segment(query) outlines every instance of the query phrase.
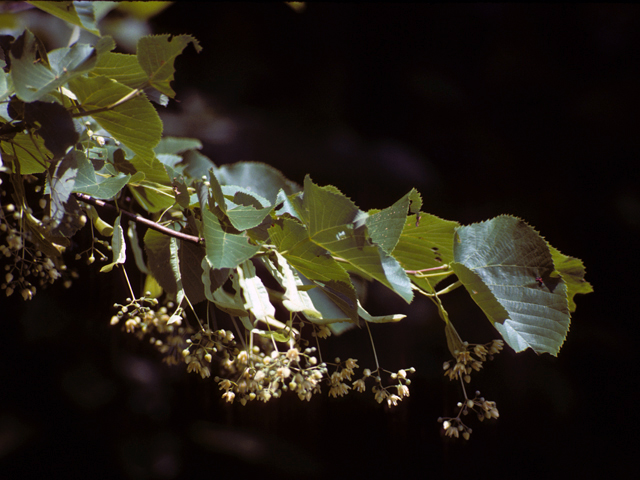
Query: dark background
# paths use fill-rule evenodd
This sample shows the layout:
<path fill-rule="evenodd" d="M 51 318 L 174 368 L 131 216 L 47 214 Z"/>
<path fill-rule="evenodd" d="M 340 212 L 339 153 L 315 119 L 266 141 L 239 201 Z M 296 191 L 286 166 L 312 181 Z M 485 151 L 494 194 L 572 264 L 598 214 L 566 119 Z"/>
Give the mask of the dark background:
<path fill-rule="evenodd" d="M 225 4 L 178 2 L 150 21 L 156 33 L 193 34 L 205 49 L 198 55 L 191 47 L 177 60 L 176 101 L 163 114 L 166 133 L 202 138 L 205 152 L 217 165 L 249 159 L 269 163 L 300 184 L 308 172 L 317 184 L 334 184 L 364 209 L 385 208 L 415 186 L 423 193 L 425 211 L 469 224 L 507 212 L 524 218 L 561 251 L 583 259 L 596 293 L 577 297 L 578 308 L 560 357 L 506 351 L 474 376 L 473 386 L 497 403 L 501 416 L 497 422 L 467 422 L 475 430 L 469 442 L 442 439 L 437 417 L 451 414 L 459 396 L 456 384 L 443 380 L 441 366 L 448 356 L 441 322 L 425 298 L 407 306 L 372 285 L 367 306 L 372 313 L 408 313 L 400 325 L 375 326 L 373 332 L 382 365 L 391 370 L 415 366 L 410 397 L 392 411 L 375 403 L 370 392 L 329 400 L 325 393 L 304 404 L 289 396 L 269 404 L 224 405 L 214 383 L 161 364 L 151 350 L 108 324 L 112 304 L 127 295 L 121 278 L 85 270 L 72 291 L 52 288 L 25 304 L 2 299 L 3 326 L 0 360 L 0 478 L 27 478 L 53 471 L 93 478 L 161 479 L 259 475 L 264 478 L 381 478 L 391 476 L 529 478 L 565 474 L 585 478 L 620 477 L 632 472 L 632 455 L 638 444 L 635 292 L 640 204 L 637 132 L 640 10 L 632 5 L 461 5 L 311 4 L 300 14 L 283 4 Z M 444 303 L 462 336 L 471 342 L 485 342 L 497 336 L 476 306 L 460 291 L 446 297 Z M 363 368 L 373 364 L 365 333 L 357 330 L 326 342 L 327 355 L 355 356 Z"/>

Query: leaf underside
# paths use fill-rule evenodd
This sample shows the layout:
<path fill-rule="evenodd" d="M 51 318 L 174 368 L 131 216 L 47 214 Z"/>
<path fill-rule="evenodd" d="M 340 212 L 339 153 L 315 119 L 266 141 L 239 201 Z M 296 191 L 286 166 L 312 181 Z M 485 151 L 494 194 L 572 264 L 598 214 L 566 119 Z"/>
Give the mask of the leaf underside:
<path fill-rule="evenodd" d="M 510 216 L 500 216 L 488 221 L 458 228 L 455 237 L 453 270 L 476 302 L 508 343 L 517 352 L 530 348 L 539 353 L 547 352 L 556 356 L 569 330 L 570 319 L 566 283 L 561 276 L 554 276 L 555 268 L 550 250 L 546 242 L 535 230 L 520 219 Z"/>

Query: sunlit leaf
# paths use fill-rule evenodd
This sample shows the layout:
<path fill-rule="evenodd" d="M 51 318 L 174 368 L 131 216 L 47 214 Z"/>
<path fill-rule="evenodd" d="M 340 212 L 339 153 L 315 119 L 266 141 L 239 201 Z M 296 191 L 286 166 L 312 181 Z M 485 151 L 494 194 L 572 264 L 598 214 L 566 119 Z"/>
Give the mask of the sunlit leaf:
<path fill-rule="evenodd" d="M 101 76 L 107 77 L 116 81 L 133 89 L 139 88 L 146 84 L 147 80 L 147 76 L 140 66 L 136 55 L 109 52 L 99 55 L 96 65 L 89 74 L 90 77 Z"/>
<path fill-rule="evenodd" d="M 6 64 L 4 61 L 0 61 L 0 101 L 4 101 L 6 98 L 12 94 L 12 89 L 9 85 L 9 75 L 3 70 Z"/>
<path fill-rule="evenodd" d="M 315 307 L 308 293 L 302 288 L 304 285 L 299 277 L 280 253 L 275 251 L 277 263 L 266 257 L 261 258 L 274 278 L 276 279 L 285 290 L 282 303 L 285 308 L 291 312 L 301 312 L 308 318 L 317 319 L 321 319 L 322 315 Z"/>
<path fill-rule="evenodd" d="M 518 218 L 507 216 L 500 216 L 488 221 L 458 228 L 454 245 L 455 262 L 451 264 L 459 279 L 509 345 L 517 352 L 530 348 L 539 353 L 546 352 L 556 355 L 565 339 L 570 323 L 566 284 L 562 278 L 551 276 L 555 270 L 551 253 L 546 242 L 534 229 Z"/>
<path fill-rule="evenodd" d="M 368 215 L 366 222 L 369 236 L 374 243 L 382 248 L 387 253 L 391 253 L 396 246 L 404 229 L 406 220 L 410 205 L 418 212 L 422 202 L 421 198 L 417 190 L 413 189 L 390 207 L 376 213 Z"/>
<path fill-rule="evenodd" d="M 406 219 L 403 230 L 397 244 L 392 253 L 393 257 L 397 259 L 405 269 L 416 272 L 410 275 L 411 281 L 419 287 L 428 292 L 432 292 L 436 284 L 452 274 L 451 270 L 435 270 L 423 272 L 418 271 L 435 268 L 450 264 L 453 260 L 453 241 L 455 228 L 459 226 L 459 222 L 444 220 L 426 213 L 420 213 L 420 215 L 409 215 Z"/>
<path fill-rule="evenodd" d="M 39 136 L 26 133 L 19 133 L 9 140 L 4 140 L 0 143 L 5 161 L 11 160 L 12 166 L 12 171 L 18 172 L 18 162 L 19 164 L 19 171 L 21 175 L 40 173 L 44 172 L 48 166 L 47 161 L 51 160 L 53 156 L 46 148 L 44 144 L 44 140 Z"/>
<path fill-rule="evenodd" d="M 181 54 L 185 47 L 191 42 L 196 50 L 200 52 L 201 48 L 197 40 L 193 37 L 189 35 L 180 35 L 172 37 L 166 33 L 165 35 L 146 36 L 141 38 L 138 42 L 137 47 L 137 55 L 138 61 L 148 78 L 149 84 L 159 91 L 171 98 L 175 97 L 175 93 L 170 86 L 175 71 L 174 62 L 177 56 Z"/>
<path fill-rule="evenodd" d="M 234 227 L 241 231 L 253 228 L 261 224 L 272 208 L 268 201 L 257 194 L 246 190 L 242 187 L 232 186 L 222 186 L 222 191 L 225 196 L 226 209 L 225 210 L 227 216 Z M 229 199 L 230 195 L 233 199 Z"/>
<path fill-rule="evenodd" d="M 238 277 L 238 282 L 242 290 L 245 302 L 243 307 L 252 313 L 256 321 L 260 321 L 269 324 L 271 320 L 275 318 L 275 308 L 271 303 L 268 293 L 262 281 L 258 275 L 252 262 L 248 260 L 239 265 L 236 269 Z"/>
<path fill-rule="evenodd" d="M 234 185 L 242 187 L 267 199 L 270 204 L 274 204 L 280 188 L 288 195 L 298 192 L 300 188 L 297 184 L 287 179 L 280 171 L 266 164 L 255 162 L 239 162 L 234 164 L 222 166 L 214 170 L 217 178 L 221 185 Z"/>
<path fill-rule="evenodd" d="M 77 44 L 71 47 L 60 48 L 49 52 L 47 63 L 40 58 L 40 47 L 35 37 L 28 29 L 12 43 L 10 54 L 11 58 L 11 76 L 18 97 L 26 103 L 45 98 L 49 93 L 82 74 L 87 72 L 95 66 L 97 59 L 97 52 L 93 46 L 84 44 Z"/>
<path fill-rule="evenodd" d="M 121 221 L 121 215 L 118 215 L 114 223 L 113 228 L 112 242 L 111 243 L 113 257 L 113 261 L 100 269 L 100 272 L 110 272 L 113 268 L 115 266 L 119 264 L 124 264 L 126 260 L 126 245 L 124 237 L 124 233 L 120 223 Z"/>
<path fill-rule="evenodd" d="M 131 179 L 131 175 L 126 175 L 120 172 L 115 176 L 97 176 L 93 163 L 87 159 L 83 152 L 79 151 L 73 151 L 76 160 L 78 170 L 73 189 L 74 192 L 84 193 L 98 199 L 110 199 L 116 196 L 127 183 Z"/>
<path fill-rule="evenodd" d="M 58 164 L 52 176 L 49 189 L 50 195 L 50 216 L 53 228 L 57 227 L 63 219 L 66 213 L 67 209 L 65 205 L 69 199 L 74 187 L 78 171 L 77 161 L 74 152 L 69 152 Z"/>
<path fill-rule="evenodd" d="M 215 304 L 221 310 L 235 317 L 241 317 L 249 315 L 244 306 L 244 301 L 241 295 L 241 290 L 238 286 L 233 295 L 221 288 L 220 287 L 226 280 L 229 275 L 230 269 L 212 271 L 212 270 L 205 256 L 201 264 L 203 271 L 202 279 L 204 286 L 204 292 L 207 299 Z"/>
<path fill-rule="evenodd" d="M 202 148 L 202 144 L 200 140 L 192 138 L 164 136 L 161 140 L 154 150 L 155 150 L 156 154 L 182 154 L 189 150 L 198 150 Z"/>
<path fill-rule="evenodd" d="M 299 212 L 302 208 L 302 199 L 298 193 L 290 195 L 287 195 L 284 190 L 280 189 L 276 198 L 275 205 L 279 205 L 275 212 L 278 217 L 284 216 L 285 217 L 294 218 L 302 222 L 301 216 Z"/>
<path fill-rule="evenodd" d="M 581 260 L 563 254 L 549 244 L 555 268 L 567 285 L 567 294 L 569 306 L 569 310 L 572 312 L 576 310 L 576 305 L 574 299 L 575 294 L 586 294 L 594 291 L 591 284 L 584 279 L 586 272 L 585 268 Z"/>
<path fill-rule="evenodd" d="M 371 243 L 366 234 L 365 215 L 346 197 L 332 187 L 320 187 L 314 184 L 308 176 L 305 180 L 303 204 L 307 217 L 304 222 L 308 225 L 310 240 L 345 261 L 353 271 L 375 279 L 379 281 L 402 297 L 407 303 L 411 302 L 413 295 L 411 284 L 401 265 L 380 247 Z"/>
<path fill-rule="evenodd" d="M 170 237 L 169 248 L 170 255 L 169 256 L 169 264 L 176 283 L 176 289 L 175 300 L 177 305 L 179 306 L 184 298 L 185 294 L 182 281 L 182 277 L 180 265 L 178 244 L 179 240 L 174 237 Z"/>
<path fill-rule="evenodd" d="M 206 209 L 202 209 L 203 223 L 203 235 L 205 239 L 206 249 L 206 256 L 212 268 L 216 269 L 229 268 L 234 268 L 250 258 L 258 252 L 260 246 L 249 244 L 248 239 L 245 235 L 230 232 L 224 229 L 216 216 Z"/>
<path fill-rule="evenodd" d="M 331 256 L 324 248 L 311 241 L 306 227 L 293 220 L 282 219 L 281 224 L 274 225 L 268 230 L 271 240 L 288 262 L 292 266 L 323 290 L 347 317 L 353 321 L 357 321 L 357 311 L 356 294 L 348 274 Z"/>
<path fill-rule="evenodd" d="M 131 1 L 129 2 L 115 2 L 119 11 L 125 12 L 129 15 L 131 15 L 139 19 L 147 20 L 156 15 L 174 3 L 173 1 L 151 1 L 139 2 Z"/>
<path fill-rule="evenodd" d="M 406 315 L 400 314 L 394 314 L 379 316 L 373 316 L 368 313 L 362 306 L 358 301 L 358 310 L 359 316 L 368 322 L 373 323 L 388 323 L 397 322 L 407 317 Z"/>
<path fill-rule="evenodd" d="M 77 1 L 29 1 L 29 3 L 46 12 L 67 22 L 82 28 L 95 35 L 99 36 L 100 32 L 96 24 L 96 18 L 93 4 L 100 3 L 109 3 L 107 2 Z"/>
<path fill-rule="evenodd" d="M 133 89 L 106 77 L 101 76 L 90 78 L 77 78 L 70 82 L 70 88 L 78 97 L 85 112 L 90 116 L 116 139 L 124 144 L 139 156 L 142 162 L 152 162 L 155 158 L 154 148 L 159 143 L 162 133 L 162 123 L 155 109 L 149 101 L 141 94 L 123 102 L 117 106 L 105 111 L 101 110 L 110 107 L 132 94 Z M 145 175 L 149 178 L 148 172 L 144 171 Z"/>

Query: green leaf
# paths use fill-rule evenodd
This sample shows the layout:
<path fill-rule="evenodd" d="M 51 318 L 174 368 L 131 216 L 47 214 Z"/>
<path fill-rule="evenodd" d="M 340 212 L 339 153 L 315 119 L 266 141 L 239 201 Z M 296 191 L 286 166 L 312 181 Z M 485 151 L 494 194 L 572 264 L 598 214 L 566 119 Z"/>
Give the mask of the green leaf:
<path fill-rule="evenodd" d="M 180 266 L 179 256 L 178 239 L 170 236 L 169 247 L 170 254 L 169 257 L 169 262 L 173 276 L 174 276 L 176 285 L 176 291 L 175 300 L 177 305 L 180 306 L 185 296 L 185 294 L 182 282 L 182 276 Z"/>
<path fill-rule="evenodd" d="M 397 259 L 406 270 L 418 271 L 425 269 L 435 268 L 450 264 L 453 260 L 453 241 L 455 230 L 460 224 L 454 221 L 443 220 L 431 214 L 422 213 L 418 216 L 412 214 L 406 218 L 403 230 L 398 242 L 392 253 L 393 257 Z M 445 275 L 440 275 L 441 271 L 436 270 L 422 274 L 411 275 L 411 281 L 416 285 L 426 291 L 433 293 L 435 285 L 453 273 L 449 270 L 445 270 Z M 422 276 L 425 275 L 438 274 L 437 276 Z"/>
<path fill-rule="evenodd" d="M 211 267 L 215 269 L 230 268 L 234 268 L 255 255 L 261 247 L 250 244 L 246 236 L 225 230 L 216 216 L 210 212 L 207 208 L 202 208 L 203 226 L 203 237 L 205 238 L 206 252 L 206 257 Z"/>
<path fill-rule="evenodd" d="M 576 294 L 586 294 L 594 291 L 591 284 L 584 279 L 586 272 L 585 268 L 581 260 L 563 254 L 549 244 L 555 268 L 567 285 L 567 294 L 570 312 L 576 311 L 576 305 L 573 298 Z"/>
<path fill-rule="evenodd" d="M 299 212 L 302 208 L 302 202 L 300 194 L 297 193 L 287 196 L 284 190 L 280 189 L 276 198 L 275 205 L 281 205 L 275 212 L 276 216 L 292 218 L 296 219 L 302 222 L 302 218 Z"/>
<path fill-rule="evenodd" d="M 140 272 L 146 275 L 150 275 L 151 273 L 147 267 L 144 259 L 144 255 L 141 247 L 140 246 L 138 235 L 137 233 L 136 222 L 130 222 L 127 231 L 127 237 L 129 238 L 129 242 L 132 248 L 136 265 Z"/>
<path fill-rule="evenodd" d="M 254 193 L 247 192 L 242 187 L 232 186 L 234 187 L 223 186 L 222 191 L 226 196 L 233 194 L 233 201 L 225 199 L 226 207 L 226 214 L 233 226 L 238 230 L 242 231 L 256 227 L 261 224 L 272 208 L 266 200 Z"/>
<path fill-rule="evenodd" d="M 418 212 L 422 201 L 418 191 L 413 189 L 390 207 L 376 213 L 370 214 L 366 220 L 369 236 L 374 243 L 378 245 L 387 253 L 391 253 L 396 246 L 404 229 L 408 211 L 411 204 Z"/>
<path fill-rule="evenodd" d="M 175 196 L 167 170 L 158 157 L 147 159 L 137 155 L 128 162 L 136 171 L 144 174 L 144 180 L 137 186 L 131 188 L 133 194 L 136 199 L 145 210 L 154 213 L 165 210 L 175 203 Z"/>
<path fill-rule="evenodd" d="M 285 343 L 290 341 L 291 336 L 290 331 L 281 329 L 277 330 L 267 330 L 253 329 L 252 332 L 260 336 L 265 338 L 272 339 L 277 342 L 281 343 Z"/>
<path fill-rule="evenodd" d="M 175 71 L 174 66 L 174 62 L 177 56 L 181 54 L 185 47 L 191 42 L 198 53 L 202 50 L 196 39 L 189 35 L 180 35 L 172 37 L 166 33 L 165 35 L 146 36 L 141 38 L 138 42 L 137 47 L 137 57 L 141 67 L 147 75 L 149 84 L 156 89 L 171 98 L 175 97 L 175 93 L 170 86 Z"/>
<path fill-rule="evenodd" d="M 114 222 L 112 240 L 111 244 L 112 246 L 113 260 L 111 263 L 104 266 L 100 269 L 100 272 L 110 272 L 116 264 L 124 264 L 126 260 L 126 245 L 123 230 L 121 226 L 121 215 L 119 215 Z"/>
<path fill-rule="evenodd" d="M 165 210 L 170 207 L 176 202 L 171 187 L 167 187 L 159 188 L 152 183 L 144 181 L 138 186 L 130 186 L 130 190 L 138 203 L 147 211 L 151 213 L 156 213 Z"/>
<path fill-rule="evenodd" d="M 230 270 L 228 269 L 213 271 L 205 257 L 202 261 L 201 266 L 203 270 L 203 274 L 202 278 L 204 286 L 204 292 L 207 299 L 212 302 L 223 311 L 233 316 L 238 317 L 248 316 L 249 314 L 244 307 L 244 301 L 241 297 L 241 290 L 238 286 L 233 295 L 219 287 L 225 282 L 229 275 Z M 220 277 L 218 273 L 224 273 Z"/>
<path fill-rule="evenodd" d="M 161 139 L 158 145 L 154 149 L 157 154 L 181 154 L 186 152 L 189 150 L 198 150 L 202 148 L 202 144 L 200 140 L 191 138 L 167 136 Z"/>
<path fill-rule="evenodd" d="M 367 277 L 371 277 L 379 281 L 399 295 L 409 304 L 414 297 L 410 281 L 398 261 L 376 245 L 372 245 L 367 237 L 362 213 L 352 202 L 333 187 L 320 187 L 314 184 L 307 175 L 305 179 L 303 206 L 307 216 L 304 222 L 308 225 L 310 240 L 345 261 L 354 271 Z"/>
<path fill-rule="evenodd" d="M 358 312 L 360 316 L 366 321 L 372 323 L 384 323 L 397 322 L 407 317 L 406 315 L 400 314 L 395 314 L 380 316 L 373 316 L 368 313 L 362 306 L 358 300 Z"/>
<path fill-rule="evenodd" d="M 178 255 L 176 245 L 172 245 L 173 238 L 149 228 L 144 237 L 144 245 L 147 256 L 147 265 L 153 276 L 161 287 L 170 295 L 175 298 L 182 289 Z"/>
<path fill-rule="evenodd" d="M 60 48 L 49 52 L 47 60 L 40 58 L 41 47 L 35 37 L 28 29 L 12 43 L 10 54 L 11 60 L 11 77 L 18 97 L 25 102 L 31 102 L 42 99 L 51 101 L 49 93 L 62 86 L 82 74 L 89 71 L 95 66 L 97 59 L 97 52 L 93 46 L 84 44 L 77 44 L 71 47 Z"/>
<path fill-rule="evenodd" d="M 510 216 L 500 216 L 488 221 L 458 228 L 454 245 L 454 261 L 451 265 L 459 279 L 505 340 L 517 353 L 531 347 L 536 353 L 548 352 L 555 356 L 563 343 L 569 328 L 570 317 L 567 299 L 567 286 L 562 278 L 551 276 L 555 269 L 551 253 L 546 242 L 535 230 L 520 219 Z M 542 285 L 537 279 L 542 279 Z"/>
<path fill-rule="evenodd" d="M 209 189 L 203 191 L 199 189 L 198 195 L 201 206 L 202 209 L 208 206 L 211 211 L 215 211 L 216 206 L 221 213 L 226 213 L 226 200 L 222 188 L 212 170 L 211 168 L 207 173 L 209 180 Z M 212 199 L 215 204 L 209 203 Z M 201 185 L 199 181 L 197 185 Z"/>
<path fill-rule="evenodd" d="M 73 191 L 86 194 L 99 199 L 109 199 L 114 198 L 131 179 L 131 175 L 126 175 L 120 172 L 115 176 L 96 175 L 95 167 L 92 162 L 88 160 L 82 151 L 73 151 L 77 164 L 78 170 Z"/>
<path fill-rule="evenodd" d="M 44 140 L 39 136 L 22 133 L 18 133 L 11 140 L 4 140 L 0 143 L 5 160 L 11 160 L 12 164 L 12 171 L 18 173 L 17 164 L 19 162 L 20 172 L 21 175 L 40 173 L 44 172 L 47 168 L 47 163 L 43 163 L 51 160 L 53 156 L 46 148 L 44 144 Z"/>
<path fill-rule="evenodd" d="M 105 3 L 107 2 L 75 1 L 29 1 L 29 3 L 44 11 L 65 21 L 82 28 L 95 35 L 100 36 L 100 33 L 96 23 L 94 8 L 94 3 Z"/>
<path fill-rule="evenodd" d="M 13 88 L 10 88 L 9 83 L 9 75 L 3 70 L 4 66 L 4 61 L 0 61 L 0 101 L 3 101 L 13 93 Z"/>
<path fill-rule="evenodd" d="M 78 172 L 76 157 L 73 151 L 68 154 L 59 162 L 51 179 L 49 191 L 50 193 L 50 214 L 52 228 L 56 228 L 62 221 L 67 211 L 66 204 L 73 190 Z"/>
<path fill-rule="evenodd" d="M 98 124 L 118 140 L 140 157 L 139 161 L 151 169 L 155 158 L 154 147 L 159 143 L 162 133 L 162 123 L 155 109 L 142 93 L 107 111 L 98 110 L 110 107 L 134 92 L 134 90 L 107 77 L 100 76 L 91 78 L 77 78 L 70 82 L 70 89 L 76 94 L 88 116 L 94 118 Z M 136 164 L 137 169 L 143 171 L 149 179 L 151 172 L 140 168 Z"/>
<path fill-rule="evenodd" d="M 238 282 L 242 290 L 245 301 L 244 308 L 252 313 L 256 321 L 261 321 L 268 324 L 275 318 L 275 307 L 271 304 L 268 293 L 262 281 L 258 275 L 252 262 L 249 259 L 238 266 L 236 270 L 238 277 Z"/>
<path fill-rule="evenodd" d="M 320 325 L 329 325 L 332 327 L 336 325 L 341 325 L 340 330 L 344 331 L 357 325 L 358 319 L 358 313 L 356 308 L 355 316 L 347 315 L 334 299 L 328 294 L 326 290 L 318 286 L 294 268 L 295 275 L 299 278 L 303 285 L 299 291 L 306 287 L 314 287 L 306 292 L 312 302 L 314 307 L 322 315 L 319 317 L 302 312 L 310 322 Z M 342 333 L 332 329 L 333 333 Z"/>
<path fill-rule="evenodd" d="M 140 88 L 146 84 L 147 80 L 147 76 L 140 66 L 136 55 L 108 52 L 100 54 L 95 67 L 89 74 L 90 77 L 103 76 L 114 80 L 133 89 Z"/>
<path fill-rule="evenodd" d="M 189 150 L 184 153 L 183 160 L 184 168 L 183 173 L 193 179 L 200 179 L 207 174 L 207 173 L 214 165 L 212 161 L 209 158 L 197 151 Z"/>
<path fill-rule="evenodd" d="M 193 305 L 205 300 L 204 285 L 202 281 L 202 276 L 204 272 L 202 266 L 202 262 L 205 257 L 205 251 L 204 247 L 187 242 L 180 242 L 179 257 L 180 271 L 185 294 Z"/>
<path fill-rule="evenodd" d="M 304 284 L 282 255 L 278 251 L 274 251 L 278 266 L 268 257 L 261 257 L 261 259 L 274 278 L 276 279 L 285 290 L 282 303 L 285 308 L 291 312 L 301 312 L 308 318 L 316 320 L 322 318 L 322 314 L 316 309 L 309 295 L 303 288 Z"/>
<path fill-rule="evenodd" d="M 348 274 L 329 254 L 327 250 L 311 241 L 306 227 L 293 220 L 285 219 L 269 228 L 269 233 L 271 240 L 278 250 L 287 261 L 292 266 L 304 276 L 320 287 L 349 319 L 355 323 L 358 319 L 357 310 L 356 293 Z M 313 291 L 308 292 L 317 307 L 317 303 L 313 299 Z"/>
<path fill-rule="evenodd" d="M 287 179 L 280 171 L 266 164 L 255 162 L 240 162 L 230 165 L 225 165 L 219 168 L 214 169 L 216 177 L 221 185 L 233 185 L 242 187 L 267 199 L 270 204 L 274 205 L 279 191 L 281 188 L 288 195 L 298 192 L 300 188 L 297 184 Z"/>
<path fill-rule="evenodd" d="M 98 40 L 94 46 L 98 54 L 98 63 L 100 60 L 100 56 L 113 50 L 116 46 L 115 40 L 110 36 L 107 35 L 102 37 Z M 103 2 L 106 3 L 108 2 Z"/>

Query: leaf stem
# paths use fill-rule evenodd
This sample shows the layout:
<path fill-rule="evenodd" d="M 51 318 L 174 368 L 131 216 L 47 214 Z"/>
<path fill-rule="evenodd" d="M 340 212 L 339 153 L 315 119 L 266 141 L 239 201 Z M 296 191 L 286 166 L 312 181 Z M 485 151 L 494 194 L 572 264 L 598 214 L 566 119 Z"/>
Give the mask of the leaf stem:
<path fill-rule="evenodd" d="M 184 297 L 184 301 L 185 299 L 195 317 L 200 327 L 201 331 L 205 331 L 204 327 L 201 321 L 189 299 L 185 294 Z M 179 304 L 177 309 L 175 313 L 174 314 L 178 313 L 178 312 L 181 308 Z"/>
<path fill-rule="evenodd" d="M 111 110 L 124 103 L 138 96 L 142 93 L 142 89 L 135 89 L 117 101 L 112 104 L 108 106 L 89 111 L 79 112 L 70 115 L 74 118 L 90 116 L 107 111 Z"/>
<path fill-rule="evenodd" d="M 135 295 L 134 293 L 130 282 L 125 268 L 124 269 L 124 265 L 120 265 L 122 266 L 122 271 L 126 280 L 128 286 L 130 291 L 131 297 L 133 299 L 135 299 Z"/>
<path fill-rule="evenodd" d="M 436 296 L 450 292 L 461 286 L 462 284 L 459 279 L 457 281 L 439 291 L 435 293 Z"/>
<path fill-rule="evenodd" d="M 181 240 L 199 245 L 204 245 L 204 239 L 199 237 L 172 230 L 137 214 L 122 210 L 120 210 L 116 207 L 101 200 L 97 199 L 85 194 L 76 192 L 75 195 L 79 200 L 92 205 L 120 211 L 125 216 L 136 222 L 144 225 L 152 229 L 164 234 Z"/>
<path fill-rule="evenodd" d="M 372 336 L 368 322 L 365 322 L 370 339 L 373 353 L 377 371 L 381 369 L 380 368 L 377 356 L 374 342 Z"/>
<path fill-rule="evenodd" d="M 439 295 L 448 293 L 454 290 L 462 285 L 462 284 L 459 280 L 437 292 L 431 293 L 427 293 L 421 288 L 415 285 L 412 285 L 412 289 L 417 291 L 423 295 L 429 297 L 429 298 L 433 297 L 437 297 Z"/>
<path fill-rule="evenodd" d="M 424 272 L 441 270 L 445 270 L 449 268 L 449 264 L 447 264 L 436 267 L 428 268 L 416 270 L 405 270 L 405 273 L 412 275 L 417 275 Z"/>

